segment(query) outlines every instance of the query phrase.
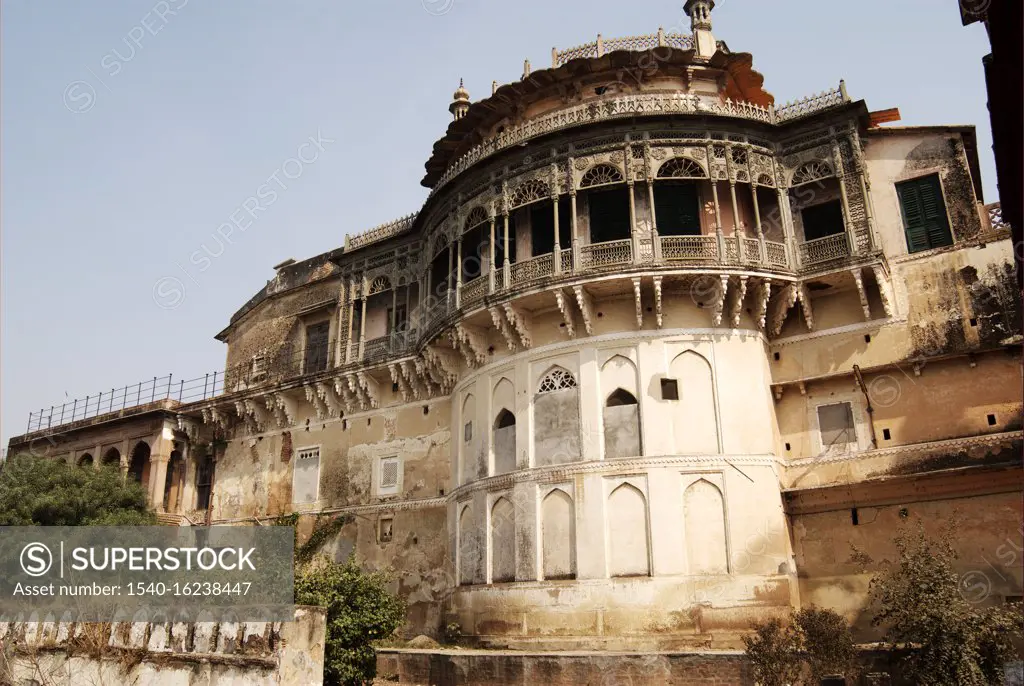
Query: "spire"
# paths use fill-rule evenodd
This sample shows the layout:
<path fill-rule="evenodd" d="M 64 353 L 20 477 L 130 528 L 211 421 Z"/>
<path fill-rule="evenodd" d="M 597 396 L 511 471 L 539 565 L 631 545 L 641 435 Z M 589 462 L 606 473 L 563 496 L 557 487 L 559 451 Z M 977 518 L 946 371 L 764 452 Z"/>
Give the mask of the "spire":
<path fill-rule="evenodd" d="M 715 0 L 687 0 L 684 6 L 684 12 L 691 18 L 691 27 L 694 37 L 694 48 L 699 58 L 710 58 L 717 50 L 717 44 L 711 32 L 712 26 L 711 13 L 715 5 Z"/>
<path fill-rule="evenodd" d="M 453 95 L 453 102 L 449 105 L 449 110 L 452 114 L 455 120 L 461 119 L 469 109 L 470 101 L 469 93 L 464 87 L 463 79 L 460 78 L 459 86 Z"/>

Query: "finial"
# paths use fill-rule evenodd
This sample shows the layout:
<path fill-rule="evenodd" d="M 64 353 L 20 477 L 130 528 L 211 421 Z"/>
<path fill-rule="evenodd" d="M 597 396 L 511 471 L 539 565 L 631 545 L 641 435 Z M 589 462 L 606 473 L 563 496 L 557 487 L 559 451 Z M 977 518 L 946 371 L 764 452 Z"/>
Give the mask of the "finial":
<path fill-rule="evenodd" d="M 449 107 L 449 111 L 452 113 L 455 121 L 463 117 L 469 109 L 470 101 L 469 93 L 464 87 L 464 83 L 461 77 L 459 86 L 453 95 L 453 101 Z"/>
<path fill-rule="evenodd" d="M 712 27 L 711 12 L 715 5 L 715 0 L 687 0 L 684 6 L 684 11 L 691 19 L 691 27 L 693 31 L 702 30 L 711 31 Z"/>

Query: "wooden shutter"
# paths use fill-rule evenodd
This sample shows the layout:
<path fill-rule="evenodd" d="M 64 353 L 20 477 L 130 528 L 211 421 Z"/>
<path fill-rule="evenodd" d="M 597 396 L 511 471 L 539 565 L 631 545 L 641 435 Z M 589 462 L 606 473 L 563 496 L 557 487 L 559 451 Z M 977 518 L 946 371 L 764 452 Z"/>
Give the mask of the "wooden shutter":
<path fill-rule="evenodd" d="M 629 199 L 626 188 L 616 188 L 604 190 L 591 191 L 588 196 L 591 243 L 595 243 L 627 239 L 631 236 L 629 208 Z"/>
<path fill-rule="evenodd" d="M 655 186 L 654 193 L 656 222 L 659 236 L 701 235 L 699 199 L 696 184 L 689 182 L 658 181 Z"/>
<path fill-rule="evenodd" d="M 953 244 L 938 174 L 897 184 L 897 190 L 907 239 L 908 251 L 912 253 Z"/>
<path fill-rule="evenodd" d="M 327 368 L 329 323 L 328 321 L 306 327 L 305 367 L 303 372 L 307 374 L 322 371 Z"/>

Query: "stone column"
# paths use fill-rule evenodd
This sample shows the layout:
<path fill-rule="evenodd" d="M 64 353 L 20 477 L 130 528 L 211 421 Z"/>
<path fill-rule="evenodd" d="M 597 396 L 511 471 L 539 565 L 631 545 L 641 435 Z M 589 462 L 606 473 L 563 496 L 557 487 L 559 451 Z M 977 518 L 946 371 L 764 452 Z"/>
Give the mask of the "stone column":
<path fill-rule="evenodd" d="M 511 274 L 510 269 L 509 238 L 509 215 L 507 209 L 503 213 L 503 242 L 504 246 L 503 273 L 503 281 L 505 289 L 509 286 Z"/>
<path fill-rule="evenodd" d="M 182 514 L 194 508 L 195 490 L 195 464 L 192 458 L 192 448 L 190 442 L 186 441 L 183 445 L 182 456 L 182 460 L 184 472 L 183 476 L 177 513 Z"/>
<path fill-rule="evenodd" d="M 150 505 L 158 512 L 164 512 L 163 500 L 168 464 L 174 443 L 174 429 L 170 420 L 165 420 L 160 432 L 154 440 L 150 456 L 149 482 L 148 487 Z"/>
<path fill-rule="evenodd" d="M 767 264 L 767 252 L 765 238 L 762 225 L 757 190 L 757 184 L 752 179 L 750 185 L 751 190 L 753 207 L 755 216 L 755 222 L 757 237 L 759 244 L 760 260 L 762 264 Z"/>
<path fill-rule="evenodd" d="M 561 274 L 561 252 L 559 231 L 558 198 L 557 193 L 552 198 L 553 204 L 554 226 L 553 270 L 555 275 Z"/>
<path fill-rule="evenodd" d="M 715 227 L 719 256 L 719 262 L 724 264 L 727 260 L 727 254 L 721 220 L 720 206 L 716 180 L 711 180 L 715 220 Z"/>
<path fill-rule="evenodd" d="M 634 263 L 639 263 L 641 260 L 641 252 L 636 227 L 636 217 L 634 191 L 634 184 L 632 180 L 627 181 L 627 187 L 629 199 L 630 225 L 630 231 L 632 246 Z M 629 154 L 627 147 L 627 155 Z"/>
<path fill-rule="evenodd" d="M 454 254 L 454 247 L 451 241 L 449 241 L 448 248 L 448 269 L 446 281 L 446 307 L 450 312 L 452 301 L 452 292 L 453 290 L 452 277 Z"/>
<path fill-rule="evenodd" d="M 737 249 L 737 256 L 738 262 L 742 264 L 744 260 L 744 245 L 743 243 L 744 233 L 741 229 L 737 198 L 736 194 L 735 181 L 730 180 L 730 188 L 731 202 L 733 214 L 733 224 L 734 232 L 733 236 L 736 241 Z"/>
<path fill-rule="evenodd" d="M 660 238 L 657 227 L 657 223 L 654 193 L 654 188 L 653 179 L 648 177 L 647 182 L 648 198 L 651 226 L 651 237 L 655 260 L 660 263 L 662 257 Z"/>
<path fill-rule="evenodd" d="M 833 139 L 832 146 L 834 165 L 837 180 L 839 185 L 843 215 L 845 226 L 845 233 L 850 255 L 852 256 L 857 254 L 857 245 L 851 218 L 848 198 L 844 181 L 844 175 L 842 157 L 838 140 Z"/>
<path fill-rule="evenodd" d="M 365 347 L 366 314 L 368 297 L 367 296 L 368 289 L 364 277 L 362 285 L 360 336 L 358 354 L 360 360 L 363 358 Z"/>
<path fill-rule="evenodd" d="M 347 332 L 345 362 L 347 363 L 352 361 L 352 341 L 355 311 L 355 282 L 350 277 L 349 282 L 349 287 L 348 302 L 347 306 L 349 310 Z"/>
<path fill-rule="evenodd" d="M 455 301 L 455 308 L 458 309 L 461 305 L 462 271 L 462 247 L 463 237 L 460 233 L 457 240 L 457 253 L 456 276 Z"/>
<path fill-rule="evenodd" d="M 580 271 L 580 249 L 581 241 L 578 232 L 577 226 L 578 222 L 577 217 L 577 210 L 576 193 L 575 188 L 570 190 L 570 206 L 573 259 L 573 267 L 574 271 Z"/>
<path fill-rule="evenodd" d="M 494 293 L 495 289 L 496 279 L 495 250 L 495 217 L 492 212 L 489 218 L 489 240 L 488 287 L 488 293 Z"/>

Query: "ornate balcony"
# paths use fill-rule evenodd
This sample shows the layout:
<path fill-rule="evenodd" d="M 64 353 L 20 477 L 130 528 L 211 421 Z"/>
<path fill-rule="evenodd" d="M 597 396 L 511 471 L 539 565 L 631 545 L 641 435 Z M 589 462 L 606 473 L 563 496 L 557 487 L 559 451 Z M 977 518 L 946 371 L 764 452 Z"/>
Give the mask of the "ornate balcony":
<path fill-rule="evenodd" d="M 806 266 L 823 264 L 832 261 L 844 259 L 850 256 L 848 235 L 844 232 L 805 242 L 800 245 L 800 255 L 802 265 Z"/>

